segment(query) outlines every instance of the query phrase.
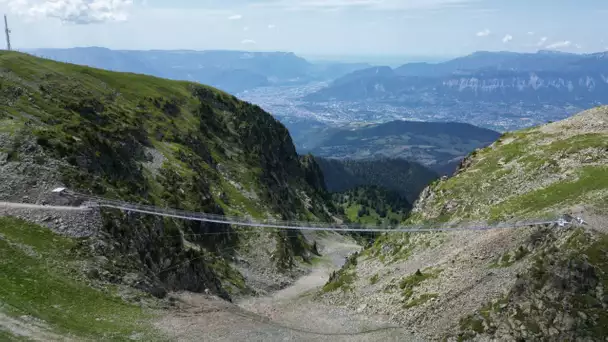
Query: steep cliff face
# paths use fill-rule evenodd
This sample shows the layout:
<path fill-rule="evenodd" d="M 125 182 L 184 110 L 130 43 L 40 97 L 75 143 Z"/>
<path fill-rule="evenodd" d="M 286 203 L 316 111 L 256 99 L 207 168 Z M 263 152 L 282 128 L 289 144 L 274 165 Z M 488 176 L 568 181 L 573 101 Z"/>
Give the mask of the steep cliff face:
<path fill-rule="evenodd" d="M 517 73 L 503 71 L 499 72 L 487 72 L 477 73 L 467 76 L 452 77 L 442 81 L 442 92 L 449 93 L 461 100 L 474 99 L 512 101 L 533 101 L 550 102 L 556 105 L 566 102 L 576 102 L 584 98 L 585 105 L 591 105 L 604 102 L 607 98 L 603 95 L 608 88 L 608 74 L 598 73 L 576 73 L 536 72 Z"/>
<path fill-rule="evenodd" d="M 396 75 L 352 75 L 336 82 L 328 87 L 308 96 L 307 99 L 313 101 L 326 101 L 330 100 L 357 101 L 367 100 L 384 101 L 396 101 L 414 105 L 426 100 L 429 104 L 442 103 L 450 103 L 450 101 L 503 101 L 509 103 L 523 103 L 527 105 L 534 105 L 538 102 L 556 105 L 567 103 L 580 106 L 591 106 L 606 103 L 605 91 L 608 87 L 608 72 L 580 72 L 532 71 L 528 72 L 491 70 L 487 71 L 464 72 L 452 75 L 433 78 L 407 77 Z"/>
<path fill-rule="evenodd" d="M 365 312 L 386 314 L 424 338 L 455 340 L 568 340 L 579 339 L 597 340 L 606 338 L 605 324 L 608 302 L 604 293 L 608 280 L 608 266 L 606 259 L 608 223 L 608 107 L 600 107 L 579 114 L 566 120 L 531 129 L 505 134 L 495 143 L 468 156 L 462 163 L 456 175 L 433 183 L 422 193 L 407 224 L 430 224 L 476 222 L 480 225 L 494 221 L 504 222 L 531 219 L 554 219 L 565 212 L 583 216 L 588 225 L 559 228 L 555 225 L 540 225 L 517 229 L 437 233 L 387 234 L 377 239 L 373 246 L 363 251 L 354 264 L 343 270 L 338 280 L 333 279 L 333 283 L 344 284 L 322 295 L 324 300 L 348 306 Z"/>
<path fill-rule="evenodd" d="M 583 55 L 571 54 L 558 54 L 542 51 L 537 53 L 487 52 L 479 52 L 437 64 L 419 63 L 407 64 L 395 69 L 377 67 L 359 71 L 344 76 L 318 92 L 308 95 L 307 99 L 314 101 L 340 100 L 345 101 L 381 101 L 409 106 L 419 106 L 423 105 L 427 108 L 441 104 L 457 107 L 467 105 L 473 109 L 479 101 L 487 101 L 491 104 L 500 101 L 504 104 L 510 104 L 515 109 L 522 106 L 539 110 L 544 105 L 557 106 L 570 105 L 580 108 L 590 108 L 607 102 L 606 91 L 608 87 L 608 60 L 605 53 Z"/>
<path fill-rule="evenodd" d="M 299 159 L 286 128 L 257 106 L 242 102 L 230 95 L 199 84 L 171 81 L 141 75 L 116 73 L 40 59 L 16 52 L 1 52 L 0 60 L 0 199 L 36 202 L 49 201 L 48 191 L 57 186 L 66 186 L 74 191 L 145 204 L 218 214 L 243 215 L 259 218 L 302 219 L 325 219 L 329 217 L 322 188 L 318 188 L 318 168 Z M 99 214 L 101 224 L 91 226 L 88 232 L 90 249 L 106 258 L 99 267 L 107 271 L 98 273 L 111 282 L 127 282 L 159 295 L 169 290 L 213 291 L 226 298 L 232 293 L 249 291 L 248 283 L 233 267 L 234 263 L 251 261 L 262 270 L 280 267 L 287 278 L 297 256 L 307 257 L 310 244 L 298 233 L 286 239 L 282 234 L 268 230 L 253 232 L 224 225 L 167 219 L 103 209 Z M 77 232 L 80 221 L 67 219 L 58 224 L 51 220 L 48 225 L 67 234 Z M 253 251 L 258 244 L 266 246 L 263 252 Z"/>

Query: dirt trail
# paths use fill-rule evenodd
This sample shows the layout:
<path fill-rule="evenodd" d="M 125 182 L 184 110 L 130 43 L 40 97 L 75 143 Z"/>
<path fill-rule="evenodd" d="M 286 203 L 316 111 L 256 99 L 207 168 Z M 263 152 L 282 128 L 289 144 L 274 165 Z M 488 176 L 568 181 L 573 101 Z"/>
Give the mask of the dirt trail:
<path fill-rule="evenodd" d="M 320 243 L 323 262 L 317 263 L 309 274 L 299 279 L 292 285 L 269 296 L 244 299 L 235 305 L 198 294 L 186 293 L 178 294 L 180 310 L 175 314 L 170 314 L 158 323 L 159 327 L 178 341 L 360 341 L 415 341 L 407 330 L 388 323 L 388 319 L 384 317 L 371 317 L 353 313 L 344 309 L 326 305 L 314 301 L 313 295 L 327 280 L 330 272 L 339 268 L 347 255 L 359 249 L 354 243 L 332 234 Z"/>
<path fill-rule="evenodd" d="M 59 206 L 43 205 L 23 203 L 3 202 L 0 201 L 0 209 L 37 209 L 51 211 L 88 211 L 92 210 L 91 208 L 82 206 L 83 207 L 65 206 Z"/>

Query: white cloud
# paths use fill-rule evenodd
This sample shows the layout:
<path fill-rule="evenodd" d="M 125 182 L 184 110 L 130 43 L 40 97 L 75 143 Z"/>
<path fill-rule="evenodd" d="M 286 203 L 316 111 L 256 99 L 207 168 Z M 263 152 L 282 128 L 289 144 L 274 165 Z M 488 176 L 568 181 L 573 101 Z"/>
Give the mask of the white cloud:
<path fill-rule="evenodd" d="M 272 29 L 276 28 L 276 25 L 272 24 L 269 24 L 268 27 L 268 29 Z"/>
<path fill-rule="evenodd" d="M 475 34 L 479 37 L 485 37 L 491 34 L 491 31 L 489 29 L 485 29 L 485 30 L 478 32 Z"/>
<path fill-rule="evenodd" d="M 578 49 L 582 49 L 582 45 L 578 44 L 575 44 L 575 47 Z"/>
<path fill-rule="evenodd" d="M 538 43 L 537 42 L 537 46 L 541 46 L 545 44 L 548 39 L 547 37 L 541 37 Z"/>
<path fill-rule="evenodd" d="M 243 26 L 243 31 L 249 31 L 249 27 L 245 26 L 244 28 Z"/>
<path fill-rule="evenodd" d="M 246 39 L 241 41 L 241 44 L 251 45 L 256 44 L 256 41 L 250 39 Z"/>
<path fill-rule="evenodd" d="M 528 35 L 535 35 L 535 32 L 531 31 L 527 32 Z"/>
<path fill-rule="evenodd" d="M 466 11 L 469 13 L 480 14 L 495 13 L 499 11 L 498 9 L 492 8 L 473 8 Z"/>
<path fill-rule="evenodd" d="M 59 19 L 63 22 L 82 24 L 87 24 L 114 21 L 125 21 L 133 4 L 133 0 L 5 0 L 0 2 L 6 2 L 9 8 L 12 12 L 25 17 L 36 18 L 50 17 Z"/>
<path fill-rule="evenodd" d="M 402 0 L 278 0 L 276 1 L 261 2 L 252 4 L 255 7 L 269 7 L 289 9 L 293 11 L 308 10 L 338 10 L 342 8 L 360 8 L 378 10 L 399 10 L 422 9 L 434 9 L 466 6 L 471 3 L 479 0 L 410 0 L 406 1 Z"/>
<path fill-rule="evenodd" d="M 507 43 L 511 41 L 512 39 L 513 41 L 513 36 L 509 34 L 507 34 L 507 36 L 506 34 L 502 40 L 503 43 Z"/>
<path fill-rule="evenodd" d="M 243 18 L 243 16 L 239 14 L 234 14 L 236 15 L 233 15 L 227 18 L 230 20 L 239 20 Z"/>
<path fill-rule="evenodd" d="M 566 47 L 568 47 L 573 44 L 572 43 L 571 41 L 559 41 L 561 42 L 556 42 L 546 46 L 546 48 L 551 49 L 556 49 Z"/>

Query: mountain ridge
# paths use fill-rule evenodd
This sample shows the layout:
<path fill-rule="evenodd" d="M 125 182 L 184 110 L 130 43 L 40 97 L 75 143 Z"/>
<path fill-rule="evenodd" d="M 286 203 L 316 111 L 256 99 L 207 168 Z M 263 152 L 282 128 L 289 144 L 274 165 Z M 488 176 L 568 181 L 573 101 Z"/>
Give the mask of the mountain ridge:
<path fill-rule="evenodd" d="M 464 123 L 450 122 L 445 123 L 431 122 L 421 122 L 400 120 L 387 123 L 370 125 L 362 128 L 350 130 L 339 130 L 316 142 L 316 146 L 307 151 L 316 156 L 339 159 L 394 158 L 400 158 L 415 161 L 445 175 L 451 174 L 455 169 L 457 163 L 469 153 L 476 149 L 489 145 L 499 137 L 500 133 L 487 129 Z"/>
<path fill-rule="evenodd" d="M 406 64 L 393 70 L 385 66 L 383 75 L 376 75 L 373 68 L 352 73 L 334 81 L 329 87 L 308 95 L 303 98 L 310 102 L 337 101 L 384 101 L 406 105 L 414 105 L 420 102 L 432 105 L 439 103 L 485 101 L 496 101 L 516 105 L 520 102 L 532 104 L 560 104 L 564 103 L 585 108 L 593 107 L 607 101 L 603 90 L 608 88 L 608 61 L 604 53 L 586 54 L 582 55 L 572 54 L 480 52 L 437 64 L 422 63 Z"/>
<path fill-rule="evenodd" d="M 313 159 L 299 157 L 286 128 L 258 106 L 243 102 L 228 94 L 207 86 L 128 73 L 119 73 L 45 60 L 20 53 L 2 51 L 0 55 L 2 77 L 0 82 L 0 199 L 51 204 L 58 200 L 48 194 L 53 188 L 63 186 L 78 192 L 133 202 L 201 212 L 265 218 L 308 220 L 330 220 L 332 207 L 323 187 L 323 177 Z M 53 230 L 69 236 L 88 236 L 86 242 L 103 261 L 94 267 L 102 274 L 96 281 L 135 284 L 142 290 L 163 298 L 168 291 L 187 290 L 197 292 L 209 291 L 225 299 L 258 291 L 264 292 L 278 280 L 288 282 L 299 274 L 298 260 L 310 260 L 312 243 L 298 232 L 265 231 L 253 236 L 235 227 L 211 223 L 172 220 L 102 208 L 91 217 L 59 217 L 55 219 L 33 216 L 33 220 L 49 224 Z M 235 252 L 240 249 L 241 256 L 256 262 L 231 264 Z M 258 244 L 269 246 L 267 252 L 251 248 Z M 276 273 L 275 279 L 264 278 L 269 269 Z M 249 266 L 247 280 L 241 273 Z"/>
<path fill-rule="evenodd" d="M 116 50 L 100 47 L 80 47 L 68 49 L 31 49 L 26 52 L 54 60 L 100 68 L 113 71 L 141 73 L 170 79 L 192 81 L 210 85 L 232 93 L 238 93 L 252 88 L 276 85 L 298 84 L 304 82 L 334 78 L 369 65 L 358 63 L 311 63 L 292 52 L 256 52 L 229 50 Z"/>

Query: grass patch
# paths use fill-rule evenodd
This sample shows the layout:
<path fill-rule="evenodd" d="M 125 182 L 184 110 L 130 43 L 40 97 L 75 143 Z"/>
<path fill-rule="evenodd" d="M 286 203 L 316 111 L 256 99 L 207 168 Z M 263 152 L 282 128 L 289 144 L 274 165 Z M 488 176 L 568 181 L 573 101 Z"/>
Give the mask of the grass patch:
<path fill-rule="evenodd" d="M 490 264 L 489 268 L 503 268 L 511 266 L 522 259 L 529 254 L 529 250 L 521 245 L 518 249 L 513 252 L 508 252 L 501 256 L 503 257 L 498 257 L 497 260 Z"/>
<path fill-rule="evenodd" d="M 356 279 L 356 273 L 352 271 L 346 271 L 340 273 L 337 277 L 331 280 L 323 286 L 323 292 L 332 292 L 341 289 L 342 291 L 346 291 L 350 290 L 352 285 Z"/>
<path fill-rule="evenodd" d="M 485 329 L 483 325 L 483 320 L 484 319 L 473 316 L 468 316 L 460 320 L 460 327 L 461 331 L 467 330 L 469 329 L 479 334 L 484 333 Z"/>
<path fill-rule="evenodd" d="M 414 299 L 413 299 L 407 303 L 402 306 L 406 309 L 421 305 L 432 299 L 438 298 L 438 294 L 434 293 L 425 293 Z"/>
<path fill-rule="evenodd" d="M 407 260 L 412 253 L 415 247 L 411 242 L 409 233 L 405 233 L 403 234 L 398 234 L 399 236 L 380 235 L 369 248 L 364 251 L 364 254 L 372 258 L 378 258 L 381 262 L 386 263 L 396 262 L 400 260 L 403 261 Z"/>
<path fill-rule="evenodd" d="M 379 275 L 378 274 L 374 274 L 371 278 L 370 276 L 370 284 L 373 285 L 377 283 L 379 279 Z"/>
<path fill-rule="evenodd" d="M 311 265 L 316 266 L 321 265 L 325 265 L 330 266 L 334 264 L 327 258 L 326 257 L 313 255 L 311 259 L 310 260 Z"/>
<path fill-rule="evenodd" d="M 545 188 L 530 192 L 510 199 L 491 208 L 490 217 L 492 221 L 499 221 L 508 214 L 515 213 L 539 213 L 546 209 L 558 204 L 562 205 L 574 202 L 581 199 L 586 195 L 594 191 L 608 188 L 608 167 L 604 166 L 587 166 L 580 170 L 578 179 L 573 181 L 558 182 Z"/>
<path fill-rule="evenodd" d="M 608 141 L 605 134 L 591 133 L 573 136 L 567 139 L 557 140 L 544 149 L 546 153 L 555 154 L 559 152 L 567 154 L 573 154 L 588 148 L 599 148 L 603 149 L 608 148 Z"/>
<path fill-rule="evenodd" d="M 340 289 L 343 291 L 347 291 L 352 290 L 352 285 L 357 278 L 356 269 L 358 253 L 353 253 L 347 260 L 344 266 L 339 270 L 331 274 L 328 282 L 323 286 L 322 291 L 323 293 L 332 292 Z"/>
<path fill-rule="evenodd" d="M 0 133 L 5 133 L 14 134 L 20 130 L 23 126 L 23 122 L 21 120 L 13 119 L 0 119 Z"/>
<path fill-rule="evenodd" d="M 429 279 L 433 279 L 437 278 L 442 271 L 441 269 L 428 269 L 423 271 L 418 270 L 414 273 L 402 279 L 399 283 L 399 288 L 403 291 L 402 294 L 404 298 L 403 300 L 406 301 L 412 297 L 414 292 L 414 288 L 418 286 L 423 282 Z"/>
<path fill-rule="evenodd" d="M 122 299 L 92 288 L 85 284 L 74 270 L 77 262 L 82 261 L 75 252 L 78 243 L 70 238 L 61 237 L 46 229 L 15 218 L 1 217 L 0 222 L 0 274 L 0 301 L 11 308 L 9 315 L 29 315 L 45 321 L 58 333 L 74 335 L 85 338 L 124 340 L 135 334 L 142 336 L 147 340 L 157 340 L 161 339 L 147 322 L 152 316 L 139 307 L 125 303 Z"/>

